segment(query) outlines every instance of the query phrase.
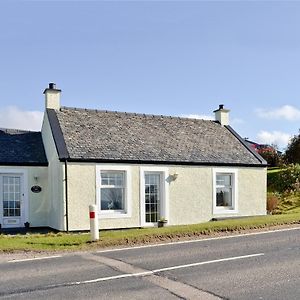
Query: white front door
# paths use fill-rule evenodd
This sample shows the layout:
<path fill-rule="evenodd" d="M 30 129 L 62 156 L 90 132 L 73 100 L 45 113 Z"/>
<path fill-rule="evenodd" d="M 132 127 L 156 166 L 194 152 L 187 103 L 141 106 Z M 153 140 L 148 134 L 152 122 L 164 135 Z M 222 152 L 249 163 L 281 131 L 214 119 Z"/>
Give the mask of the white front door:
<path fill-rule="evenodd" d="M 0 221 L 2 228 L 24 227 L 24 214 L 25 214 L 23 201 L 24 195 L 24 184 L 23 175 L 13 174 L 0 174 Z"/>

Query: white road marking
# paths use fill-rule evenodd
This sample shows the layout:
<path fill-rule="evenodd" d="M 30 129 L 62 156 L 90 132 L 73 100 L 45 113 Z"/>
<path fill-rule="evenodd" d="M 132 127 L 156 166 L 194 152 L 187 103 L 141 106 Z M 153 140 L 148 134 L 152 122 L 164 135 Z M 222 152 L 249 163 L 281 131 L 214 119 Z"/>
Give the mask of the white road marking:
<path fill-rule="evenodd" d="M 59 258 L 63 256 L 61 255 L 55 255 L 55 256 L 39 257 L 25 259 L 13 260 L 8 261 L 8 263 L 24 262 L 28 261 L 41 260 L 46 259 Z"/>
<path fill-rule="evenodd" d="M 241 259 L 250 258 L 264 255 L 264 253 L 257 253 L 259 254 L 254 254 L 242 256 L 231 257 L 227 258 L 219 259 L 208 261 L 193 263 L 189 264 L 176 266 L 163 268 L 154 270 L 151 272 L 155 273 L 172 270 L 186 268 L 203 265 L 214 263 L 229 261 Z"/>
<path fill-rule="evenodd" d="M 145 271 L 147 272 L 143 272 L 128 274 L 124 274 L 113 276 L 101 278 L 98 278 L 90 280 L 74 282 L 70 283 L 70 285 L 78 285 L 83 284 L 94 283 L 103 281 L 107 281 L 111 280 L 124 278 L 131 277 L 140 277 L 149 275 L 153 275 L 155 273 L 152 271 Z"/>
<path fill-rule="evenodd" d="M 226 258 L 207 261 L 188 264 L 175 266 L 168 267 L 159 269 L 154 269 L 156 270 L 142 272 L 127 274 L 123 274 L 114 276 L 98 278 L 90 280 L 73 282 L 68 283 L 65 285 L 77 285 L 84 284 L 101 282 L 106 281 L 132 277 L 139 277 L 153 275 L 156 273 L 167 271 L 192 267 L 198 266 L 215 263 L 243 259 L 255 257 L 262 256 L 265 254 L 263 253 L 259 253 L 255 254 L 252 254 L 243 256 L 239 256 Z"/>
<path fill-rule="evenodd" d="M 300 230 L 300 227 L 293 227 L 295 228 L 290 228 L 273 230 L 257 232 L 241 234 L 226 236 L 207 238 L 202 239 L 190 240 L 171 242 L 161 243 L 149 245 L 145 245 L 139 246 L 120 248 L 103 250 L 95 251 L 97 253 L 102 253 L 113 252 L 131 250 L 139 249 L 165 246 L 174 245 L 185 244 L 202 242 L 215 240 L 219 240 L 235 238 L 249 236 L 267 234 L 280 232 L 296 230 Z"/>

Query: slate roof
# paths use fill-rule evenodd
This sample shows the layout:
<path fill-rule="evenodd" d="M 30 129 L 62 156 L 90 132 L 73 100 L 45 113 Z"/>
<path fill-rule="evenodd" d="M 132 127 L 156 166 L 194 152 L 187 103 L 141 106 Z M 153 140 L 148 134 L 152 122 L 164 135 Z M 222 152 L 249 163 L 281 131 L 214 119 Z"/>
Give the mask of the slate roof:
<path fill-rule="evenodd" d="M 59 110 L 48 109 L 47 111 L 60 159 L 67 159 L 71 161 L 103 161 L 149 163 L 187 164 L 204 165 L 232 165 L 265 166 L 266 162 L 256 153 L 250 149 L 236 133 L 229 126 L 225 127 L 214 121 L 174 117 L 94 110 L 63 107 Z"/>
<path fill-rule="evenodd" d="M 0 129 L 0 165 L 38 165 L 43 166 L 48 164 L 45 153 L 41 135 L 41 132 L 34 132 L 11 129 Z"/>

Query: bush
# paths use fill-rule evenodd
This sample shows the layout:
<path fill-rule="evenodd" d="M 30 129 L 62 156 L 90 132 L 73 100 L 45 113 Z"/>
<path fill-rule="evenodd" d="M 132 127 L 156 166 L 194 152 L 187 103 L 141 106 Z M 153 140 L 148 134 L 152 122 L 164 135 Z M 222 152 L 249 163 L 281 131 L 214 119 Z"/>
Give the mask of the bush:
<path fill-rule="evenodd" d="M 267 212 L 270 214 L 272 214 L 275 210 L 277 207 L 279 203 L 279 198 L 274 194 L 269 194 L 267 197 Z"/>
<path fill-rule="evenodd" d="M 296 165 L 291 165 L 284 169 L 276 173 L 274 173 L 268 174 L 268 189 L 272 191 L 276 191 L 282 193 L 287 193 L 296 192 L 300 190 L 300 165 L 298 164 Z"/>

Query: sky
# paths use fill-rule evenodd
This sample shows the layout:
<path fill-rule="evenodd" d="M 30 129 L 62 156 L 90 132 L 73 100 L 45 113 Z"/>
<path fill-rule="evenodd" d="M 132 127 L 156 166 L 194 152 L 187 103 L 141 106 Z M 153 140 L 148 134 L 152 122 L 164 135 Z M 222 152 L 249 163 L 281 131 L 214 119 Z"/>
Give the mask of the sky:
<path fill-rule="evenodd" d="M 291 136 L 298 134 L 300 122 L 300 2 L 296 1 L 105 1 L 33 1 L 1 0 L 0 8 L 0 127 L 34 130 L 40 130 L 44 107 L 44 90 L 52 81 L 62 90 L 61 101 L 63 106 L 201 118 L 214 118 L 213 112 L 221 103 L 230 110 L 230 124 L 241 136 L 260 143 L 276 144 L 281 150 L 285 149 Z"/>

